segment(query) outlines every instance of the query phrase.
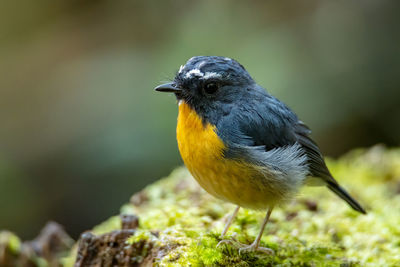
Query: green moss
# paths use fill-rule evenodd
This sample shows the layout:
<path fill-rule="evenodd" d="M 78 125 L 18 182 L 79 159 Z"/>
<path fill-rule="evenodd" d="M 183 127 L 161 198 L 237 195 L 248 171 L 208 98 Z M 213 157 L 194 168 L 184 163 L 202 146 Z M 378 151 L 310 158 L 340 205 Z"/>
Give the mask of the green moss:
<path fill-rule="evenodd" d="M 135 204 L 125 204 L 120 211 L 126 214 L 134 214 L 140 217 L 140 229 L 129 239 L 128 244 L 146 241 L 151 249 L 160 251 L 154 254 L 154 262 L 160 266 L 400 266 L 400 149 L 394 149 L 387 151 L 380 147 L 375 147 L 367 151 L 361 150 L 354 151 L 338 160 L 328 160 L 328 164 L 333 174 L 349 192 L 367 208 L 369 214 L 364 216 L 350 209 L 344 202 L 323 187 L 312 187 L 304 188 L 296 200 L 281 209 L 274 210 L 261 242 L 263 246 L 268 247 L 275 251 L 275 255 L 266 255 L 258 253 L 245 253 L 239 254 L 235 244 L 226 244 L 216 247 L 226 219 L 234 209 L 234 205 L 217 200 L 202 190 L 190 176 L 185 168 L 178 168 L 170 176 L 149 186 L 141 192 L 144 200 Z M 241 209 L 226 237 L 245 243 L 250 244 L 257 235 L 264 214 L 256 211 Z M 118 228 L 119 219 L 115 217 L 95 229 L 98 234 Z M 314 201 L 317 207 L 313 208 L 307 207 L 307 202 Z"/>
<path fill-rule="evenodd" d="M 24 252 L 21 245 L 21 241 L 14 233 L 7 231 L 0 231 L 0 265 L 5 263 L 5 266 L 15 266 L 13 265 L 21 266 L 19 257 L 20 258 Z M 42 258 L 32 254 L 25 254 L 23 256 L 27 265 L 32 266 L 45 267 L 49 265 L 46 260 Z"/>
<path fill-rule="evenodd" d="M 121 228 L 121 220 L 119 216 L 113 216 L 109 218 L 109 219 L 102 223 L 98 225 L 93 228 L 92 232 L 97 235 L 106 234 L 104 233 L 110 232 L 114 230 L 117 230 Z"/>
<path fill-rule="evenodd" d="M 74 264 L 76 259 L 77 251 L 77 249 L 76 244 L 72 250 L 71 250 L 69 255 L 60 259 L 60 264 L 61 262 L 62 266 L 68 267 L 71 266 L 71 267 L 75 265 Z"/>
<path fill-rule="evenodd" d="M 1 246 L 5 246 L 10 252 L 10 253 L 17 254 L 20 252 L 21 242 L 19 238 L 14 234 L 12 232 L 6 231 L 1 231 L 0 234 L 0 244 Z"/>

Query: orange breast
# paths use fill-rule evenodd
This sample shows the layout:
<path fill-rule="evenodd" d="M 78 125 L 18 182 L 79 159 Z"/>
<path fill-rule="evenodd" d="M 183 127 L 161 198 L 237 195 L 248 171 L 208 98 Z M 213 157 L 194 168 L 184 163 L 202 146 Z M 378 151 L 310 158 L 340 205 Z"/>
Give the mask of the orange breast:
<path fill-rule="evenodd" d="M 276 201 L 273 193 L 260 172 L 255 168 L 246 163 L 235 160 L 223 158 L 223 154 L 225 147 L 223 142 L 216 133 L 216 127 L 210 124 L 204 124 L 201 119 L 194 110 L 189 107 L 186 103 L 180 101 L 177 129 L 177 138 L 179 150 L 182 158 L 187 168 L 202 187 L 209 193 L 220 199 L 232 202 L 243 207 L 262 209 L 267 207 Z"/>
<path fill-rule="evenodd" d="M 183 160 L 186 166 L 193 175 L 198 178 L 196 174 L 206 172 L 206 170 L 213 170 L 218 163 L 222 160 L 225 146 L 222 141 L 217 135 L 215 131 L 215 127 L 210 124 L 205 125 L 195 111 L 189 107 L 186 103 L 181 102 L 179 106 L 179 111 L 177 129 L 177 138 L 179 150 Z"/>

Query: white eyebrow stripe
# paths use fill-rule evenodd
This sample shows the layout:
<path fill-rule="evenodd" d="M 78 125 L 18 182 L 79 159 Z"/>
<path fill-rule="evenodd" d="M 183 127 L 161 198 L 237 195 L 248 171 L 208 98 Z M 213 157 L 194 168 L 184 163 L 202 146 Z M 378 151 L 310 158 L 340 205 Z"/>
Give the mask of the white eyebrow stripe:
<path fill-rule="evenodd" d="M 205 74 L 198 69 L 193 69 L 191 70 L 185 74 L 185 78 L 190 78 L 194 76 L 196 76 L 203 77 L 204 75 Z"/>
<path fill-rule="evenodd" d="M 181 73 L 184 67 L 182 64 L 179 69 L 178 73 Z"/>
<path fill-rule="evenodd" d="M 202 61 L 198 66 L 199 69 L 203 67 L 207 62 L 206 61 Z"/>
<path fill-rule="evenodd" d="M 203 79 L 217 78 L 221 78 L 221 74 L 214 72 L 206 72 L 204 76 L 203 75 Z"/>

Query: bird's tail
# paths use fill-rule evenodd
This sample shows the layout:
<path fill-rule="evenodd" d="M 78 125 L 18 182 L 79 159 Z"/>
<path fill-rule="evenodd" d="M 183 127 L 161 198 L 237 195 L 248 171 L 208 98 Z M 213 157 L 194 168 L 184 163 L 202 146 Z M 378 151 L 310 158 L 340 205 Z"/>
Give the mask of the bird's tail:
<path fill-rule="evenodd" d="M 332 182 L 328 182 L 327 185 L 327 187 L 345 201 L 355 210 L 363 214 L 366 214 L 366 212 L 362 206 L 354 199 L 350 196 L 346 190 L 336 183 Z"/>

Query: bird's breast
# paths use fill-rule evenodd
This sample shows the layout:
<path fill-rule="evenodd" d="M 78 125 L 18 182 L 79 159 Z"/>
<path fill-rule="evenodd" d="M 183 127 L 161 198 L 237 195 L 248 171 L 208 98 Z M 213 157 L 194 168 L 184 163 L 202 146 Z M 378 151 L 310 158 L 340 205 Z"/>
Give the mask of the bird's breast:
<path fill-rule="evenodd" d="M 185 102 L 181 101 L 179 105 L 179 111 L 177 127 L 177 138 L 179 150 L 182 158 L 187 168 L 202 187 L 209 193 L 216 197 L 236 204 L 245 207 L 260 209 L 266 208 L 270 204 L 277 201 L 276 197 L 272 194 L 264 175 L 250 165 L 244 162 L 225 158 L 224 153 L 226 146 L 216 133 L 216 127 L 208 123 L 204 123 L 197 113 Z"/>
<path fill-rule="evenodd" d="M 216 127 L 208 123 L 204 123 L 197 113 L 187 104 L 181 101 L 179 105 L 179 111 L 177 127 L 177 138 L 179 150 L 183 160 L 188 169 L 193 173 L 198 172 L 201 170 L 213 168 L 217 162 L 220 162 L 223 158 L 223 154 L 225 147 L 223 142 L 216 133 Z"/>

